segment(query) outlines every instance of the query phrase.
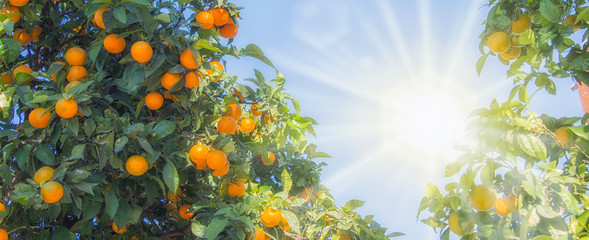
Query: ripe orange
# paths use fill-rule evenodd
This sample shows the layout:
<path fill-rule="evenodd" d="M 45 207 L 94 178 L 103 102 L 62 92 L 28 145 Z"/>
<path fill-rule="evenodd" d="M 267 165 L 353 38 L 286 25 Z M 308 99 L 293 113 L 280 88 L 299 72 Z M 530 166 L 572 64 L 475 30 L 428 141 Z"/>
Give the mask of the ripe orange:
<path fill-rule="evenodd" d="M 153 50 L 151 46 L 146 42 L 144 41 L 138 41 L 133 44 L 131 48 L 131 53 L 134 60 L 140 63 L 144 63 L 149 61 L 152 58 L 153 54 Z"/>
<path fill-rule="evenodd" d="M 510 48 L 511 44 L 511 38 L 504 32 L 495 32 L 488 37 L 487 44 L 490 50 L 496 53 L 499 53 L 507 51 Z"/>
<path fill-rule="evenodd" d="M 225 9 L 221 8 L 215 8 L 210 11 L 213 16 L 215 26 L 222 26 L 226 24 L 229 20 L 229 14 Z"/>
<path fill-rule="evenodd" d="M 66 93 L 73 87 L 77 85 L 81 84 L 81 82 L 76 80 L 74 80 L 70 82 L 64 87 L 66 88 L 64 88 Z"/>
<path fill-rule="evenodd" d="M 559 128 L 554 132 L 556 136 L 557 144 L 558 144 L 564 148 L 569 147 L 570 141 L 570 134 L 566 131 L 567 127 L 568 126 L 563 126 Z"/>
<path fill-rule="evenodd" d="M 81 80 L 86 78 L 88 74 L 87 70 L 82 66 L 72 66 L 69 70 L 66 76 L 66 79 L 70 82 L 74 80 Z"/>
<path fill-rule="evenodd" d="M 219 177 L 223 176 L 227 174 L 229 170 L 229 164 L 226 164 L 226 165 L 219 169 L 214 170 L 212 174 L 214 176 Z"/>
<path fill-rule="evenodd" d="M 575 24 L 577 17 L 576 15 L 569 15 L 563 19 L 563 25 L 567 26 L 568 25 L 573 25 L 573 31 L 577 31 L 580 30 L 580 26 L 582 25 L 582 21 L 579 21 L 579 22 Z"/>
<path fill-rule="evenodd" d="M 13 70 L 13 73 L 15 80 L 16 78 L 18 73 L 25 73 L 30 75 L 32 73 L 32 69 L 27 66 L 28 65 L 23 64 L 18 66 Z M 27 84 L 32 80 L 32 76 L 30 76 L 30 77 L 23 82 L 21 83 L 26 84 Z"/>
<path fill-rule="evenodd" d="M 110 53 L 116 54 L 120 53 L 125 49 L 126 43 L 124 38 L 118 38 L 118 34 L 109 34 L 104 38 L 103 43 L 104 48 Z"/>
<path fill-rule="evenodd" d="M 0 13 L 7 14 L 16 14 L 15 16 L 11 17 L 10 18 L 11 21 L 15 23 L 19 21 L 21 17 L 20 10 L 16 7 L 12 5 L 9 5 L 8 8 L 4 7 L 0 10 Z"/>
<path fill-rule="evenodd" d="M 496 200 L 494 205 L 495 211 L 499 216 L 504 217 L 508 214 L 514 212 L 517 205 L 517 198 L 516 198 L 512 195 L 508 195 L 508 196 Z"/>
<path fill-rule="evenodd" d="M 468 215 L 468 219 L 465 221 L 469 221 L 469 223 L 466 229 L 462 229 L 459 223 L 460 221 L 459 217 L 457 212 L 453 212 L 448 216 L 449 227 L 452 232 L 459 236 L 463 236 L 473 231 L 474 225 L 474 217 L 470 215 Z"/>
<path fill-rule="evenodd" d="M 479 211 L 487 211 L 493 208 L 496 198 L 496 192 L 493 190 L 488 189 L 486 186 L 482 185 L 478 185 L 474 187 L 473 187 L 470 192 L 469 199 L 473 208 Z"/>
<path fill-rule="evenodd" d="M 99 27 L 103 29 L 107 29 L 106 28 L 103 21 L 103 13 L 112 9 L 108 8 L 101 8 L 95 12 L 94 17 L 93 19 L 95 24 Z"/>
<path fill-rule="evenodd" d="M 149 92 L 151 93 L 147 94 L 144 100 L 145 100 L 145 104 L 149 109 L 153 110 L 157 110 L 161 108 L 163 104 L 164 100 L 163 96 L 160 93 L 156 92 Z"/>
<path fill-rule="evenodd" d="M 267 237 L 263 230 L 259 228 L 256 228 L 255 235 L 253 240 L 266 240 Z"/>
<path fill-rule="evenodd" d="M 262 112 L 257 110 L 259 109 L 259 105 L 256 103 L 254 104 L 252 104 L 251 108 L 251 112 L 254 116 L 258 117 L 261 116 Z"/>
<path fill-rule="evenodd" d="M 56 65 L 61 65 L 61 66 L 60 70 L 64 68 L 66 64 L 66 63 L 59 61 L 56 62 L 50 65 L 50 69 L 51 67 L 51 66 Z M 55 83 L 56 81 L 57 72 L 50 75 L 50 76 Z"/>
<path fill-rule="evenodd" d="M 0 240 L 8 240 L 9 238 L 7 231 L 3 229 L 0 229 Z"/>
<path fill-rule="evenodd" d="M 198 87 L 199 85 L 199 79 L 200 71 L 198 74 L 192 71 L 191 71 L 185 74 L 185 85 L 187 88 Z"/>
<path fill-rule="evenodd" d="M 201 144 L 196 144 L 190 148 L 189 152 L 189 156 L 192 162 L 193 162 L 197 165 L 197 169 L 201 170 L 205 168 L 206 166 L 206 161 L 209 154 L 209 151 L 206 146 L 205 146 Z"/>
<path fill-rule="evenodd" d="M 177 202 L 181 200 L 181 197 L 183 197 L 183 192 L 180 187 L 178 189 L 175 194 L 170 191 L 168 191 L 168 196 L 169 200 L 173 202 Z"/>
<path fill-rule="evenodd" d="M 21 7 L 26 5 L 29 1 L 30 0 L 9 0 L 10 4 L 15 6 L 17 7 Z"/>
<path fill-rule="evenodd" d="M 238 33 L 238 29 L 236 25 L 232 24 L 226 24 L 226 25 L 222 27 L 219 31 L 220 35 L 225 38 L 230 39 L 234 38 L 237 34 Z"/>
<path fill-rule="evenodd" d="M 179 209 L 178 212 L 181 218 L 185 219 L 189 219 L 193 217 L 195 213 L 193 212 L 187 212 L 191 207 L 191 205 L 185 204 L 186 205 L 182 205 Z"/>
<path fill-rule="evenodd" d="M 215 67 L 221 70 L 222 72 L 224 69 L 224 68 L 222 64 L 220 62 L 216 61 L 212 61 L 208 64 L 212 65 L 210 66 L 213 67 L 213 70 Z"/>
<path fill-rule="evenodd" d="M 226 117 L 222 117 L 217 123 L 217 130 L 221 133 L 234 134 L 237 128 L 237 124 L 234 118 L 230 116 L 224 116 Z"/>
<path fill-rule="evenodd" d="M 32 39 L 32 36 L 23 29 L 18 28 L 20 29 L 15 29 L 13 33 L 13 38 L 17 40 L 18 40 L 21 45 L 25 45 L 29 43 Z"/>
<path fill-rule="evenodd" d="M 14 81 L 13 75 L 12 74 L 8 72 L 5 72 L 1 74 L 3 81 L 4 84 L 8 84 Z"/>
<path fill-rule="evenodd" d="M 56 103 L 55 110 L 58 116 L 62 118 L 70 118 L 76 115 L 78 111 L 78 105 L 75 101 L 74 99 L 68 99 L 62 98 Z"/>
<path fill-rule="evenodd" d="M 6 212 L 5 205 L 2 203 L 0 203 L 0 212 L 4 212 L 5 213 Z M 0 219 L 2 219 L 1 217 Z"/>
<path fill-rule="evenodd" d="M 48 111 L 44 114 L 42 113 L 46 110 L 43 108 L 37 108 L 35 109 L 29 113 L 28 118 L 29 122 L 33 127 L 43 129 L 41 128 L 46 128 L 49 124 L 51 114 Z"/>
<path fill-rule="evenodd" d="M 282 217 L 282 213 L 279 211 L 272 208 L 268 208 L 263 211 L 261 216 L 260 218 L 260 222 L 265 226 L 270 228 L 274 227 L 280 223 Z"/>
<path fill-rule="evenodd" d="M 39 36 L 42 32 L 42 30 L 39 26 L 35 26 L 31 34 L 32 40 L 33 41 L 37 42 L 38 40 L 39 42 Z"/>
<path fill-rule="evenodd" d="M 87 57 L 86 52 L 82 49 L 78 47 L 74 47 L 69 49 L 68 49 L 65 54 L 65 58 L 66 62 L 73 66 L 80 66 L 85 64 L 86 62 Z"/>
<path fill-rule="evenodd" d="M 116 233 L 122 234 L 123 233 L 127 231 L 127 227 L 128 225 L 120 229 L 118 227 L 114 221 L 113 220 L 112 227 L 113 231 Z"/>
<path fill-rule="evenodd" d="M 267 157 L 262 156 L 262 163 L 265 165 L 271 165 L 273 164 L 275 160 L 275 156 L 272 152 L 268 151 Z"/>
<path fill-rule="evenodd" d="M 517 47 L 513 47 L 508 50 L 499 54 L 504 59 L 509 61 L 517 59 L 521 54 L 521 48 Z"/>
<path fill-rule="evenodd" d="M 230 184 L 228 187 L 228 192 L 229 196 L 234 197 L 238 197 L 242 196 L 245 192 L 245 187 L 243 183 L 239 182 L 237 182 Z"/>
<path fill-rule="evenodd" d="M 180 80 L 181 76 L 181 74 L 177 73 L 173 73 L 167 72 L 163 74 L 161 78 L 161 83 L 164 88 L 168 90 L 169 90 Z"/>
<path fill-rule="evenodd" d="M 227 165 L 227 157 L 225 153 L 219 150 L 215 149 L 208 154 L 206 161 L 207 166 L 211 169 L 216 170 L 221 169 Z"/>
<path fill-rule="evenodd" d="M 255 121 L 251 118 L 247 117 L 249 118 L 245 118 L 241 119 L 240 124 L 241 129 L 246 132 L 252 132 L 255 128 Z"/>
<path fill-rule="evenodd" d="M 202 11 L 198 13 L 196 17 L 196 22 L 201 25 L 201 28 L 206 29 L 212 29 L 214 25 L 214 18 L 212 13 L 208 11 Z"/>
<path fill-rule="evenodd" d="M 128 158 L 126 162 L 126 168 L 127 172 L 132 175 L 137 176 L 143 175 L 148 169 L 149 168 L 147 160 L 143 157 L 138 155 L 133 155 Z"/>
<path fill-rule="evenodd" d="M 55 181 L 49 181 L 51 182 L 46 182 L 41 188 L 41 193 L 43 201 L 47 203 L 54 203 L 59 201 L 63 196 L 64 191 L 63 186 L 59 183 Z"/>
<path fill-rule="evenodd" d="M 237 120 L 241 118 L 242 113 L 242 109 L 236 104 L 229 104 L 227 107 L 229 108 L 229 112 L 228 110 L 227 115 L 232 117 L 235 120 Z"/>
<path fill-rule="evenodd" d="M 46 166 L 44 166 L 37 170 L 35 174 L 34 175 L 34 181 L 36 184 L 40 184 L 42 181 L 46 181 L 50 180 L 53 176 L 54 172 L 54 169 L 50 167 Z"/>
<path fill-rule="evenodd" d="M 514 34 L 518 35 L 522 33 L 531 28 L 531 21 L 529 17 L 527 15 L 523 14 L 521 16 L 520 14 L 516 20 L 512 22 L 511 26 L 511 30 Z"/>
<path fill-rule="evenodd" d="M 268 125 L 269 124 L 270 116 L 269 114 L 264 114 L 264 118 L 263 116 L 265 124 Z"/>
<path fill-rule="evenodd" d="M 181 65 L 191 70 L 197 69 L 200 64 L 201 64 L 202 60 L 200 56 L 199 57 L 198 64 L 195 57 L 194 56 L 194 55 L 190 49 L 185 49 L 181 54 L 179 58 Z"/>

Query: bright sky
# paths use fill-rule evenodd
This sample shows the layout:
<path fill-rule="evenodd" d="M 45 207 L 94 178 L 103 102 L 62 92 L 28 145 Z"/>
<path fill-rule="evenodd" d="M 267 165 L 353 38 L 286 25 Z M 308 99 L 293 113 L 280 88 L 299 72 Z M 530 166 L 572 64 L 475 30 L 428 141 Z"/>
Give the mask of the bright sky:
<path fill-rule="evenodd" d="M 329 153 L 333 158 L 323 160 L 329 165 L 323 169 L 322 181 L 341 206 L 350 199 L 366 200 L 365 206 L 358 211 L 363 215 L 375 215 L 375 219 L 391 232 L 403 232 L 408 235 L 397 239 L 440 239 L 432 229 L 416 220 L 417 211 L 427 183 L 431 182 L 441 188 L 450 180 L 442 177 L 446 166 L 457 153 L 452 150 L 453 143 L 461 139 L 467 115 L 472 110 L 488 106 L 494 97 L 504 102 L 513 83 L 506 79 L 506 67 L 495 58 L 490 56 L 480 78 L 476 73 L 475 64 L 480 55 L 478 48 L 484 20 L 489 9 L 483 5 L 489 1 L 477 0 L 436 1 L 432 0 L 400 1 L 378 0 L 363 1 L 341 0 L 300 0 L 296 1 L 276 0 L 236 1 L 245 7 L 235 44 L 244 47 L 248 43 L 257 43 L 287 79 L 286 88 L 301 103 L 302 114 L 318 120 L 317 138 L 311 139 L 321 151 Z M 532 102 L 532 111 L 559 116 L 581 115 L 581 108 L 578 93 L 568 90 L 572 83 L 570 79 L 557 80 L 558 96 L 539 93 Z M 252 77 L 254 67 L 273 77 L 274 71 L 255 60 L 247 58 L 236 61 L 228 57 L 227 73 L 243 78 Z"/>

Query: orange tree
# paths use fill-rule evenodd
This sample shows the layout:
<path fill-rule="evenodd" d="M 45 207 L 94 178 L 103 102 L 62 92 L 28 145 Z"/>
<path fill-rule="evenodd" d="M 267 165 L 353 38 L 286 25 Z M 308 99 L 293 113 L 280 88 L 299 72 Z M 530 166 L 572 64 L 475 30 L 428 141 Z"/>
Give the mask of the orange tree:
<path fill-rule="evenodd" d="M 451 234 L 460 236 L 464 239 L 589 239 L 589 196 L 587 192 L 587 164 L 589 160 L 589 127 L 585 125 L 588 116 L 557 117 L 537 114 L 528 108 L 532 95 L 528 95 L 528 90 L 556 93 L 555 81 L 571 79 L 576 83 L 589 83 L 589 55 L 586 44 L 588 36 L 589 7 L 586 1 L 544 0 L 514 1 L 502 0 L 491 0 L 480 47 L 482 56 L 477 63 L 479 74 L 488 56 L 498 56 L 491 61 L 500 61 L 510 68 L 506 74 L 515 84 L 506 102 L 494 100 L 488 108 L 475 111 L 468 132 L 473 142 L 462 147 L 464 154 L 446 168 L 446 177 L 454 176 L 455 181 L 447 184 L 442 192 L 434 185 L 428 184 L 419 212 L 426 215 L 422 221 L 440 232 L 441 239 L 448 239 Z"/>
<path fill-rule="evenodd" d="M 2 2 L 0 14 L 0 57 L 3 82 L 0 86 L 0 141 L 1 151 L 0 172 L 0 238 L 42 239 L 387 239 L 398 234 L 390 234 L 370 217 L 363 218 L 354 211 L 364 203 L 355 199 L 340 207 L 336 206 L 332 197 L 319 183 L 321 166 L 312 159 L 328 156 L 307 143 L 306 136 L 314 133 L 312 118 L 300 116 L 299 103 L 284 91 L 285 78 L 278 71 L 274 79 L 267 79 L 256 69 L 254 77 L 237 84 L 238 78 L 225 72 L 224 58 L 252 56 L 274 67 L 257 46 L 251 44 L 242 49 L 232 44 L 237 35 L 241 8 L 226 1 L 200 0 L 158 1 L 138 0 L 11 0 Z"/>

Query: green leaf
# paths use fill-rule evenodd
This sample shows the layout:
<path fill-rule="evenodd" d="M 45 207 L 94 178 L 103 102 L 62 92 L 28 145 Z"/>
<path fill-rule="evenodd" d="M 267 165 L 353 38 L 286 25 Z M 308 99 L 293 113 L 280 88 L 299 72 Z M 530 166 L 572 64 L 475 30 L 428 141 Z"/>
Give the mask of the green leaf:
<path fill-rule="evenodd" d="M 543 0 L 540 4 L 540 11 L 541 15 L 549 21 L 555 23 L 561 22 L 560 21 L 561 10 L 560 7 L 551 0 Z"/>
<path fill-rule="evenodd" d="M 15 61 L 20 55 L 20 54 L 22 47 L 20 43 L 15 39 L 11 38 L 1 38 L 0 41 L 0 57 L 3 61 L 7 63 L 11 63 Z"/>
<path fill-rule="evenodd" d="M 584 125 L 582 126 L 569 127 L 567 130 L 569 130 L 574 134 L 579 137 L 586 140 L 589 140 L 589 126 Z"/>
<path fill-rule="evenodd" d="M 127 136 L 123 136 L 115 141 L 115 149 L 114 147 L 115 152 L 117 152 L 123 150 L 125 146 L 128 142 L 128 138 Z"/>
<path fill-rule="evenodd" d="M 155 19 L 166 24 L 169 24 L 171 21 L 169 14 L 165 13 L 162 13 L 155 16 Z"/>
<path fill-rule="evenodd" d="M 152 2 L 151 2 L 148 0 L 124 0 L 120 2 L 129 2 L 143 5 L 148 6 L 152 6 Z"/>
<path fill-rule="evenodd" d="M 135 138 L 137 139 L 143 149 L 149 153 L 153 153 L 153 150 L 150 143 L 144 138 L 140 137 Z"/>
<path fill-rule="evenodd" d="M 223 52 L 220 49 L 212 45 L 212 44 L 209 40 L 205 39 L 200 39 L 194 44 L 194 48 L 201 49 L 205 49 L 217 52 Z"/>
<path fill-rule="evenodd" d="M 90 176 L 90 172 L 87 171 L 82 169 L 75 169 L 75 170 L 68 172 L 68 180 L 69 180 L 74 183 L 78 183 L 87 178 Z"/>
<path fill-rule="evenodd" d="M 117 226 L 121 227 L 127 225 L 129 221 L 131 212 L 131 209 L 128 202 L 126 200 L 122 199 L 119 202 L 119 206 L 115 217 L 114 220 Z"/>
<path fill-rule="evenodd" d="M 196 221 L 193 221 L 191 225 L 191 232 L 196 236 L 204 239 L 205 233 L 206 226 L 203 225 Z"/>
<path fill-rule="evenodd" d="M 91 136 L 93 134 L 96 128 L 96 124 L 93 119 L 92 120 L 91 118 L 84 121 L 84 131 L 87 137 Z"/>
<path fill-rule="evenodd" d="M 77 159 L 83 159 L 84 157 L 84 152 L 86 144 L 78 144 L 72 149 L 71 156 L 68 160 Z"/>
<path fill-rule="evenodd" d="M 489 54 L 485 54 L 481 56 L 478 60 L 476 64 L 476 67 L 477 73 L 480 77 L 480 74 L 485 63 L 487 58 L 488 58 Z"/>
<path fill-rule="evenodd" d="M 260 60 L 270 66 L 274 68 L 275 68 L 271 62 L 264 54 L 262 51 L 257 45 L 253 44 L 250 44 L 246 46 L 246 48 L 241 51 L 241 54 L 247 56 L 253 57 Z"/>
<path fill-rule="evenodd" d="M 87 221 L 93 218 L 100 212 L 102 203 L 101 201 L 93 201 L 88 198 L 84 198 L 83 203 L 83 221 Z"/>
<path fill-rule="evenodd" d="M 14 189 L 10 195 L 10 200 L 18 202 L 24 205 L 25 202 L 30 198 L 34 197 L 38 192 L 34 187 L 28 184 L 22 183 L 18 183 L 14 185 Z"/>
<path fill-rule="evenodd" d="M 217 217 L 213 218 L 205 230 L 205 237 L 210 240 L 217 238 L 217 237 L 226 226 L 229 222 L 225 217 L 219 216 L 215 216 Z"/>
<path fill-rule="evenodd" d="M 55 228 L 52 233 L 52 240 L 68 240 L 73 239 L 71 234 L 68 229 L 62 226 L 58 226 L 60 227 Z"/>
<path fill-rule="evenodd" d="M 356 200 L 349 200 L 344 206 L 345 209 L 349 211 L 353 211 L 357 209 L 358 208 L 362 207 L 365 203 L 364 201 Z"/>
<path fill-rule="evenodd" d="M 121 7 L 120 7 L 113 9 L 113 16 L 119 21 L 124 24 L 126 24 L 127 17 L 126 16 L 126 12 L 125 8 Z"/>
<path fill-rule="evenodd" d="M 172 163 L 168 161 L 166 165 L 164 167 L 162 173 L 164 181 L 166 185 L 170 190 L 171 191 L 175 193 L 177 190 L 179 186 L 179 178 L 177 170 L 173 163 Z"/>
<path fill-rule="evenodd" d="M 538 159 L 538 160 L 545 161 L 547 152 L 545 145 L 539 137 L 529 134 L 517 134 L 516 137 L 517 144 L 522 151 L 529 155 Z"/>
<path fill-rule="evenodd" d="M 440 193 L 438 188 L 434 185 L 430 183 L 429 182 L 426 186 L 426 197 L 428 198 L 432 198 L 439 195 Z"/>
<path fill-rule="evenodd" d="M 286 168 L 286 167 L 282 170 L 281 177 L 283 189 L 284 192 L 289 192 L 292 186 L 292 180 L 290 175 Z"/>
<path fill-rule="evenodd" d="M 23 170 L 25 170 L 26 166 L 28 165 L 27 163 L 28 159 L 33 147 L 31 144 L 27 144 L 23 146 L 15 153 L 15 155 L 14 156 L 19 168 Z"/>
<path fill-rule="evenodd" d="M 160 122 L 153 128 L 152 133 L 156 133 L 155 138 L 157 139 L 161 139 L 174 132 L 176 125 L 174 122 L 167 120 L 165 120 Z"/>
<path fill-rule="evenodd" d="M 519 43 L 522 45 L 534 44 L 535 40 L 535 34 L 533 30 L 529 29 L 528 29 L 519 36 Z"/>
<path fill-rule="evenodd" d="M 54 165 L 55 159 L 53 152 L 50 148 L 50 146 L 46 144 L 45 144 L 37 147 L 35 154 L 35 157 L 45 164 L 50 166 Z"/>
<path fill-rule="evenodd" d="M 114 218 L 116 214 L 119 205 L 119 201 L 116 196 L 116 195 L 109 190 L 104 189 L 105 199 L 105 210 L 108 215 L 112 218 Z"/>

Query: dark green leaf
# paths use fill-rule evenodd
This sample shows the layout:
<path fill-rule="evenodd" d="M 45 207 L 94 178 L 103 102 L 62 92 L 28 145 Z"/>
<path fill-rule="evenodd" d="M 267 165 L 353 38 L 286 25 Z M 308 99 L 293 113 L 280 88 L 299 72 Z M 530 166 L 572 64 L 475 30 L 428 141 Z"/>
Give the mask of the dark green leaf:
<path fill-rule="evenodd" d="M 7 63 L 11 63 L 15 61 L 20 55 L 20 54 L 22 47 L 20 43 L 15 39 L 11 38 L 1 38 L 0 41 L 0 57 L 3 61 Z"/>
<path fill-rule="evenodd" d="M 38 159 L 45 164 L 48 165 L 52 166 L 53 165 L 55 161 L 55 157 L 52 150 L 50 149 L 49 145 L 45 144 L 37 147 L 35 154 L 36 158 Z"/>
<path fill-rule="evenodd" d="M 560 21 L 561 10 L 560 7 L 551 0 L 543 0 L 540 4 L 540 11 L 541 15 L 549 21 L 555 23 L 561 22 Z"/>
<path fill-rule="evenodd" d="M 205 230 L 205 237 L 210 240 L 216 239 L 219 234 L 226 227 L 229 222 L 226 218 L 220 216 L 216 216 L 218 217 L 213 218 Z"/>
<path fill-rule="evenodd" d="M 155 137 L 157 139 L 161 139 L 174 132 L 176 125 L 174 122 L 167 120 L 165 120 L 160 122 L 153 128 L 152 132 L 156 134 Z"/>
<path fill-rule="evenodd" d="M 179 186 L 179 178 L 178 173 L 175 166 L 170 162 L 168 162 L 164 167 L 162 174 L 163 176 L 164 181 L 166 185 L 172 192 L 176 192 Z"/>
<path fill-rule="evenodd" d="M 108 215 L 112 218 L 114 218 L 116 214 L 119 205 L 119 201 L 116 196 L 116 195 L 109 190 L 104 189 L 105 199 L 105 210 Z"/>
<path fill-rule="evenodd" d="M 120 7 L 113 9 L 113 14 L 115 18 L 119 21 L 124 24 L 126 24 L 127 19 L 126 15 L 126 11 L 125 8 L 121 7 Z"/>

